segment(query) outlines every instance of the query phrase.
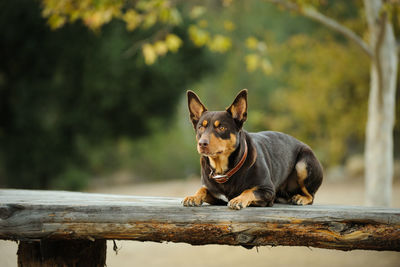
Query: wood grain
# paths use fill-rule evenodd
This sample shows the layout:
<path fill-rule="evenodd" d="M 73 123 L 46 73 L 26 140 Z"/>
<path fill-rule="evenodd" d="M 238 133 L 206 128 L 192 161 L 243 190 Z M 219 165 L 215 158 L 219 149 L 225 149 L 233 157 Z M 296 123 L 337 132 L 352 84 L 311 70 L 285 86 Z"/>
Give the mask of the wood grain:
<path fill-rule="evenodd" d="M 180 199 L 176 198 L 115 195 L 54 191 L 24 190 L 7 190 L 0 190 L 0 239 L 23 240 L 64 239 L 117 239 L 162 242 L 166 241 L 183 242 L 195 245 L 216 244 L 239 245 L 248 247 L 257 246 L 307 246 L 332 249 L 347 250 L 359 249 L 400 251 L 400 209 L 339 206 L 321 206 L 317 205 L 307 206 L 277 205 L 268 208 L 252 207 L 237 211 L 224 206 L 183 207 Z"/>

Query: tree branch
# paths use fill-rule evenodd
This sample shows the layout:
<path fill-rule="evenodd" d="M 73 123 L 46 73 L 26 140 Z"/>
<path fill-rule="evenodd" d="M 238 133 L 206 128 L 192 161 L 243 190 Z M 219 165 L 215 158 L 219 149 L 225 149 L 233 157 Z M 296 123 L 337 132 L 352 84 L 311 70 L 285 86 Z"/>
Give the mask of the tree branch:
<path fill-rule="evenodd" d="M 387 12 L 382 12 L 380 17 L 379 20 L 379 30 L 375 46 L 375 63 L 377 67 L 378 77 L 379 94 L 378 95 L 379 99 L 378 103 L 379 105 L 383 105 L 383 75 L 381 58 L 380 53 L 381 47 L 382 47 L 385 36 L 387 20 Z"/>
<path fill-rule="evenodd" d="M 130 57 L 130 56 L 134 55 L 141 49 L 142 45 L 148 42 L 154 42 L 160 40 L 166 36 L 171 30 L 172 28 L 170 25 L 159 30 L 154 34 L 151 36 L 137 41 L 125 51 L 123 55 L 126 57 Z"/>
<path fill-rule="evenodd" d="M 343 35 L 354 42 L 371 58 L 373 58 L 373 53 L 371 49 L 367 43 L 362 40 L 358 35 L 348 28 L 333 19 L 326 16 L 319 12 L 315 9 L 309 6 L 299 6 L 298 4 L 285 0 L 265 0 L 271 3 L 282 6 L 287 9 L 294 11 L 322 24 L 331 29 Z"/>

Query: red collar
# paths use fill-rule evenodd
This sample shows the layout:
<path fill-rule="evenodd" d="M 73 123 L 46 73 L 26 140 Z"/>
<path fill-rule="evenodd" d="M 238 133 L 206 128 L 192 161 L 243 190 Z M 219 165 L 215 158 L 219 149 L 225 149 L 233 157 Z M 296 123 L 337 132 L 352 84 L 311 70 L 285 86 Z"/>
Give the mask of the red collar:
<path fill-rule="evenodd" d="M 224 175 L 215 175 L 212 169 L 210 173 L 209 176 L 209 177 L 213 179 L 218 183 L 224 183 L 228 181 L 230 177 L 234 175 L 243 165 L 247 157 L 248 152 L 248 148 L 246 140 L 244 142 L 245 148 L 244 153 L 241 159 L 236 166 L 229 171 Z"/>

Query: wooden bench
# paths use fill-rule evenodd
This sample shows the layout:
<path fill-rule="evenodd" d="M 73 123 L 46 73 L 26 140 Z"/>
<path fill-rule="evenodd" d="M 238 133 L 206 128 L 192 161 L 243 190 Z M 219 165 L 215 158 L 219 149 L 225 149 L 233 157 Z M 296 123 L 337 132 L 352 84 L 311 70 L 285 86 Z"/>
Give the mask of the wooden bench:
<path fill-rule="evenodd" d="M 346 250 L 362 249 L 367 250 L 381 250 L 400 251 L 400 209 L 339 206 L 322 206 L 318 205 L 306 206 L 277 205 L 269 208 L 250 207 L 239 211 L 231 210 L 225 206 L 208 206 L 188 208 L 181 205 L 181 199 L 162 197 L 147 197 L 54 191 L 26 190 L 6 190 L 0 190 L 0 239 L 19 241 L 18 256 L 19 266 L 65 266 L 105 266 L 106 239 L 164 242 L 183 242 L 195 245 L 215 244 L 238 245 L 246 247 L 261 246 L 306 246 L 331 249 Z"/>

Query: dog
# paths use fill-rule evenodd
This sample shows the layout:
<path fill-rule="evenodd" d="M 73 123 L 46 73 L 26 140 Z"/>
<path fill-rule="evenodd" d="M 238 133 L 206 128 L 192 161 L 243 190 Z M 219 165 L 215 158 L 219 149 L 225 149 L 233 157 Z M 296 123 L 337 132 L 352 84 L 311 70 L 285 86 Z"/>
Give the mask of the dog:
<path fill-rule="evenodd" d="M 291 136 L 280 132 L 268 131 L 253 133 L 248 132 L 243 129 L 243 125 L 247 118 L 247 89 L 243 89 L 238 94 L 232 104 L 224 111 L 208 111 L 199 98 L 193 91 L 187 91 L 187 96 L 190 119 L 196 132 L 197 150 L 200 155 L 202 187 L 192 196 L 185 197 L 182 202 L 184 206 L 201 206 L 204 202 L 213 205 L 228 205 L 230 209 L 239 210 L 251 206 L 271 207 L 275 203 L 280 203 L 300 205 L 309 205 L 313 203 L 315 194 L 322 182 L 323 178 L 322 166 L 309 146 Z"/>

